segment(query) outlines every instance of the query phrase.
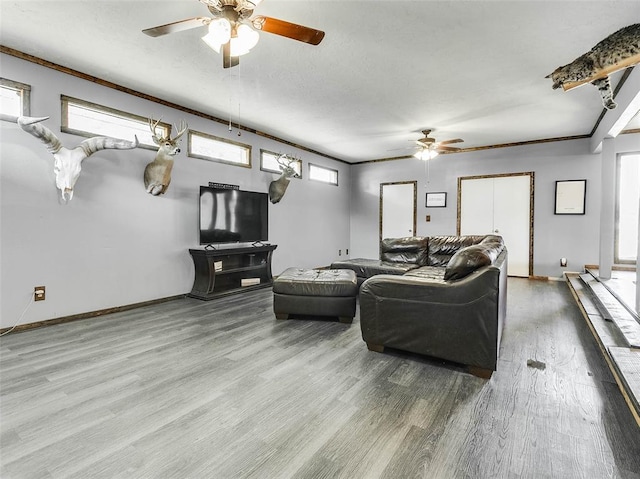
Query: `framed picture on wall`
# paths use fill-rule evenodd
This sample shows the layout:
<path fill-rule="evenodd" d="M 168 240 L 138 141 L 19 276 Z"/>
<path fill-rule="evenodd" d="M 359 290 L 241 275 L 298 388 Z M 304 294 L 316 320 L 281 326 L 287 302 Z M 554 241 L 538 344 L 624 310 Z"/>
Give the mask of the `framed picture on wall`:
<path fill-rule="evenodd" d="M 426 207 L 446 207 L 446 202 L 447 192 L 426 192 Z"/>
<path fill-rule="evenodd" d="M 555 190 L 555 207 L 554 214 L 559 215 L 585 215 L 586 191 L 586 179 L 581 180 L 572 180 L 556 181 Z"/>

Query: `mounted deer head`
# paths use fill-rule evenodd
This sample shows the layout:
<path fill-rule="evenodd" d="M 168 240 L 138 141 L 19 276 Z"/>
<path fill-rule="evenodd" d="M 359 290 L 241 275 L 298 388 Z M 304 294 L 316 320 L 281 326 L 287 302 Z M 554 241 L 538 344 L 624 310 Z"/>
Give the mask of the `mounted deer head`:
<path fill-rule="evenodd" d="M 269 197 L 272 204 L 278 203 L 283 197 L 290 182 L 290 178 L 298 176 L 297 172 L 292 165 L 299 161 L 299 158 L 293 157 L 289 157 L 283 154 L 279 154 L 276 160 L 282 173 L 278 179 L 271 182 L 269 188 Z"/>
<path fill-rule="evenodd" d="M 39 123 L 48 119 L 50 117 L 34 117 L 20 116 L 17 120 L 18 125 L 25 131 L 37 138 L 44 143 L 47 149 L 54 157 L 54 169 L 57 187 L 61 192 L 62 200 L 66 202 L 72 199 L 74 186 L 80 175 L 82 161 L 97 151 L 105 149 L 132 149 L 138 147 L 138 139 L 134 136 L 134 142 L 106 137 L 95 137 L 84 140 L 75 149 L 66 149 L 52 131 Z"/>
<path fill-rule="evenodd" d="M 173 138 L 163 136 L 158 134 L 156 130 L 161 119 L 156 121 L 150 118 L 149 123 L 154 143 L 159 147 L 155 158 L 152 162 L 146 165 L 144 172 L 144 182 L 147 193 L 157 196 L 165 193 L 171 180 L 171 173 L 174 161 L 173 157 L 181 151 L 178 145 L 178 141 L 187 129 L 188 125 L 185 121 L 181 121 L 179 126 L 177 135 Z"/>

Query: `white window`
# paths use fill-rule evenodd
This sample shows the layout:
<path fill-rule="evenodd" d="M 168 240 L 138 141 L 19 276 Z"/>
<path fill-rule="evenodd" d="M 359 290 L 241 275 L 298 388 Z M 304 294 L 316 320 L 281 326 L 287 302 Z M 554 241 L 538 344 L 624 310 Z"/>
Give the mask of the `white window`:
<path fill-rule="evenodd" d="M 15 122 L 19 116 L 30 116 L 30 86 L 22 83 L 12 81 L 4 78 L 0 78 L 0 119 L 2 120 Z"/>
<path fill-rule="evenodd" d="M 636 263 L 638 247 L 638 227 L 640 192 L 640 153 L 619 155 L 618 160 L 617 191 L 616 205 L 615 260 L 616 264 Z"/>
<path fill-rule="evenodd" d="M 153 141 L 148 118 L 121 111 L 108 107 L 61 95 L 62 111 L 61 131 L 88 137 L 99 136 L 107 136 L 132 141 L 135 134 L 139 140 L 140 146 L 155 150 L 159 147 Z M 171 130 L 171 124 L 160 122 L 156 127 L 156 131 L 159 136 L 169 137 Z"/>
<path fill-rule="evenodd" d="M 283 172 L 277 160 L 280 155 L 276 153 L 265 150 L 261 150 L 261 159 L 260 170 L 277 173 Z M 296 172 L 295 178 L 301 178 L 302 166 L 302 160 L 286 155 L 281 158 L 281 161 L 287 162 Z"/>
<path fill-rule="evenodd" d="M 195 131 L 190 130 L 188 140 L 188 156 L 196 158 L 220 162 L 250 168 L 251 166 L 251 146 L 237 142 Z"/>
<path fill-rule="evenodd" d="M 335 185 L 338 185 L 338 171 L 324 167 L 312 164 L 309 164 L 309 179 Z"/>

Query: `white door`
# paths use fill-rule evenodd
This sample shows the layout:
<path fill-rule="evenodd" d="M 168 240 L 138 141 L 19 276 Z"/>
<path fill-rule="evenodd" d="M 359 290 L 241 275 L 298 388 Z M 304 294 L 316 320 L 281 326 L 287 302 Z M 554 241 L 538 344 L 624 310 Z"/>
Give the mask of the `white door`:
<path fill-rule="evenodd" d="M 503 237 L 508 251 L 508 274 L 512 276 L 529 277 L 531 270 L 530 258 L 531 232 L 531 178 L 529 174 L 521 175 L 474 178 L 462 178 L 460 182 L 461 193 L 460 234 L 464 235 L 473 234 L 497 234 Z"/>
<path fill-rule="evenodd" d="M 493 178 L 480 178 L 478 179 L 462 179 L 461 186 L 460 234 L 486 234 L 493 233 L 493 197 L 494 185 Z"/>
<path fill-rule="evenodd" d="M 416 221 L 416 182 L 404 182 L 400 183 L 383 183 L 380 190 L 381 198 L 380 203 L 381 213 L 380 228 L 380 239 L 413 236 L 415 235 Z"/>

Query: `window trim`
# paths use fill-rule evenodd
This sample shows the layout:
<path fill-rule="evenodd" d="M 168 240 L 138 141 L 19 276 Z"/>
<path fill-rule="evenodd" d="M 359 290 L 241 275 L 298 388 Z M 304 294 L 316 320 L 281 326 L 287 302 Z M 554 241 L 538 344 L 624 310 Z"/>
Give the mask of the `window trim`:
<path fill-rule="evenodd" d="M 188 139 L 187 156 L 193 158 L 216 162 L 245 168 L 252 168 L 252 146 L 250 145 L 209 134 L 199 131 L 193 130 L 189 130 L 188 135 Z M 229 144 L 240 148 L 246 152 L 248 163 L 242 163 L 222 158 L 218 158 L 195 153 L 192 152 L 192 136 L 199 136 L 205 139 L 221 143 Z"/>
<path fill-rule="evenodd" d="M 30 96 L 31 90 L 31 86 L 23 83 L 4 78 L 0 78 L 0 86 L 10 89 L 20 90 L 21 103 L 22 111 L 21 115 L 16 116 L 0 113 L 0 120 L 17 123 L 18 116 L 30 116 L 30 112 L 31 100 Z"/>
<path fill-rule="evenodd" d="M 260 170 L 266 172 L 270 173 L 281 174 L 283 170 L 277 169 L 279 170 L 272 169 L 264 166 L 264 154 L 277 156 L 280 154 L 269 150 L 264 149 L 260 149 Z M 303 164 L 301 159 L 294 157 L 290 155 L 283 155 L 288 159 L 294 160 L 298 163 L 299 167 L 299 174 L 298 172 L 290 178 L 295 178 L 302 179 Z"/>
<path fill-rule="evenodd" d="M 615 176 L 616 174 L 615 193 L 614 236 L 614 265 L 635 265 L 638 259 L 636 256 L 636 260 L 630 259 L 620 259 L 619 252 L 619 239 L 620 233 L 619 229 L 620 223 L 620 179 L 622 162 L 622 158 L 626 156 L 640 156 L 640 152 L 629 152 L 616 155 L 616 169 Z M 640 236 L 637 240 L 640 241 Z"/>
<path fill-rule="evenodd" d="M 313 163 L 309 163 L 308 169 L 309 179 L 310 181 L 314 181 L 320 183 L 337 186 L 339 186 L 339 171 L 335 169 L 330 168 Z M 324 170 L 331 171 L 335 172 L 336 176 L 336 180 L 335 183 L 312 178 L 311 171 L 313 167 Z"/>
<path fill-rule="evenodd" d="M 60 131 L 62 132 L 89 138 L 97 136 L 110 136 L 103 133 L 84 130 L 80 130 L 69 127 L 69 103 L 91 109 L 98 112 L 107 114 L 147 125 L 149 124 L 149 118 L 110 107 L 87 101 L 65 95 L 61 95 L 61 124 Z M 168 137 L 171 135 L 172 125 L 168 123 L 159 121 L 158 128 L 162 129 Z M 159 145 L 153 145 L 140 142 L 137 148 L 142 148 L 156 151 Z M 130 140 L 130 138 L 122 138 L 126 140 Z"/>

